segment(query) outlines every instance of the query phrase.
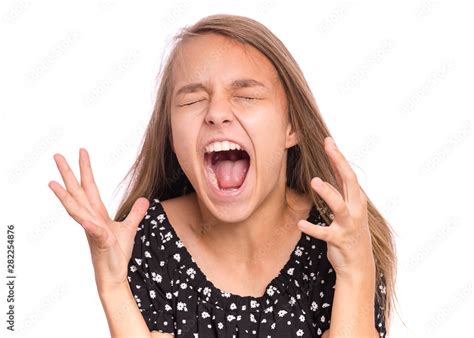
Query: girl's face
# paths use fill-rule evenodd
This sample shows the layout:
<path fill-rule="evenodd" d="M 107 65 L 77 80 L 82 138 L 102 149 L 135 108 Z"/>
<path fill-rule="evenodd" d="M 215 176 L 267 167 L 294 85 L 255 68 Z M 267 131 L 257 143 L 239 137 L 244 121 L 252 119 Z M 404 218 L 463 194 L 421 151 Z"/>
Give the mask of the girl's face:
<path fill-rule="evenodd" d="M 211 32 L 188 40 L 184 43 L 182 53 L 177 54 L 172 75 L 173 86 L 171 116 L 171 124 L 173 149 L 184 172 L 193 186 L 198 197 L 215 216 L 225 222 L 238 222 L 247 219 L 269 194 L 283 192 L 286 180 L 286 150 L 297 143 L 296 135 L 292 131 L 288 119 L 286 96 L 275 69 L 269 60 L 254 47 L 243 45 L 226 37 Z M 216 139 L 233 141 L 241 146 L 246 152 L 236 150 L 216 152 L 219 148 L 214 148 L 214 152 L 206 154 L 210 150 L 207 146 Z M 221 187 L 230 189 L 234 187 L 234 191 L 222 191 Z M 222 142 L 220 146 L 226 148 L 226 142 Z"/>

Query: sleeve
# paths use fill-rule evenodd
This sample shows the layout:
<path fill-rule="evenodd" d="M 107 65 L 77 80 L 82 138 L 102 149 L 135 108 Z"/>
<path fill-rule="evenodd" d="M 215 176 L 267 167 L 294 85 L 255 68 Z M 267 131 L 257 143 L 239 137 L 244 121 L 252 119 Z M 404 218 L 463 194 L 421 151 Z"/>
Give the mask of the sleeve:
<path fill-rule="evenodd" d="M 167 258 L 165 246 L 160 241 L 161 237 L 157 220 L 156 205 L 156 200 L 150 206 L 147 212 L 137 228 L 131 257 L 128 266 L 128 281 L 136 302 L 150 331 L 156 331 L 174 334 L 175 325 L 172 304 L 172 300 L 171 283 L 166 263 Z"/>
<path fill-rule="evenodd" d="M 312 308 L 318 310 L 315 320 L 318 336 L 321 336 L 324 332 L 330 328 L 332 308 L 336 285 L 336 274 L 332 266 L 327 257 L 327 245 L 324 245 L 325 250 L 321 254 L 320 264 L 318 276 L 316 280 L 318 285 L 315 289 L 319 291 L 319 295 L 315 294 L 313 297 L 313 301 Z M 385 288 L 383 284 L 379 282 L 378 286 L 379 292 L 376 292 L 375 297 L 374 308 L 375 326 L 380 337 L 385 337 L 386 331 L 384 316 L 384 309 L 380 297 L 381 296 L 385 295 Z"/>
<path fill-rule="evenodd" d="M 386 333 L 386 326 L 384 312 L 384 306 L 382 305 L 382 300 L 381 302 L 380 297 L 385 297 L 386 295 L 386 290 L 385 285 L 381 281 L 377 286 L 380 292 L 376 292 L 375 297 L 375 306 L 374 310 L 375 320 L 375 325 L 380 337 L 385 337 Z M 384 304 L 386 302 L 384 301 L 383 301 Z"/>
<path fill-rule="evenodd" d="M 317 337 L 321 337 L 324 332 L 330 327 L 332 308 L 333 301 L 335 290 L 336 278 L 336 274 L 332 266 L 327 257 L 327 245 L 324 241 L 323 249 L 319 256 L 319 264 L 317 276 L 315 281 L 316 285 L 313 287 L 314 293 L 312 299 L 311 309 L 315 312 L 315 321 Z"/>

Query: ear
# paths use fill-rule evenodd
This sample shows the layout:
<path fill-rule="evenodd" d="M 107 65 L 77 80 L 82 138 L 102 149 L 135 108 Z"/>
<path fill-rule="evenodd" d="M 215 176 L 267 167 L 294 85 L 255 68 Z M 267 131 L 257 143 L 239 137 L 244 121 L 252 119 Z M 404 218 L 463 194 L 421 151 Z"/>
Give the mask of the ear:
<path fill-rule="evenodd" d="M 291 124 L 292 123 L 288 123 L 286 134 L 286 147 L 287 149 L 290 148 L 295 145 L 298 144 L 299 140 L 298 141 L 298 136 L 295 130 Z"/>

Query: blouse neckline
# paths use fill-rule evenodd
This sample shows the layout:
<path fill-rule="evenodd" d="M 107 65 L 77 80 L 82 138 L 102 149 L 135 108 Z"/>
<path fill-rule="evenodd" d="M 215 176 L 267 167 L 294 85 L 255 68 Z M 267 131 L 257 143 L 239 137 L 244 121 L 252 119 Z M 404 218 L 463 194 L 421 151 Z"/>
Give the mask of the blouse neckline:
<path fill-rule="evenodd" d="M 197 264 L 188 250 L 183 243 L 169 220 L 168 216 L 159 200 L 157 204 L 163 215 L 176 244 L 174 246 L 180 255 L 178 265 L 184 276 L 187 276 L 188 283 L 192 285 L 201 294 L 203 301 L 227 310 L 237 310 L 238 306 L 248 306 L 250 311 L 260 312 L 266 307 L 270 306 L 277 303 L 293 279 L 297 269 L 301 270 L 303 265 L 300 259 L 305 259 L 300 252 L 304 251 L 308 252 L 310 244 L 314 244 L 308 235 L 302 232 L 299 239 L 286 262 L 275 277 L 266 285 L 264 294 L 258 297 L 249 295 L 246 296 L 234 294 L 221 289 L 214 285 L 207 277 Z M 306 219 L 309 222 L 318 218 L 319 213 L 313 203 L 309 213 Z"/>

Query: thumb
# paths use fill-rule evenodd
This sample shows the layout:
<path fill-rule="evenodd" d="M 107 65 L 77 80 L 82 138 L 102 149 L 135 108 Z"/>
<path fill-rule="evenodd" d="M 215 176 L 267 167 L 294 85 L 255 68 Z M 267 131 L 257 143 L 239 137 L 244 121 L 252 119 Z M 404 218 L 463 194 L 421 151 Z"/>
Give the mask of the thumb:
<path fill-rule="evenodd" d="M 149 207 L 150 203 L 147 198 L 141 197 L 136 200 L 131 209 L 125 220 L 122 222 L 124 226 L 130 230 L 136 231 L 136 229 L 139 223 L 144 217 Z"/>

